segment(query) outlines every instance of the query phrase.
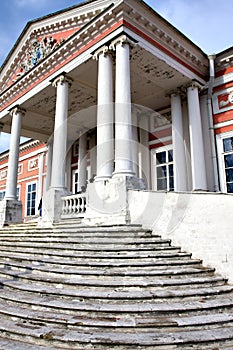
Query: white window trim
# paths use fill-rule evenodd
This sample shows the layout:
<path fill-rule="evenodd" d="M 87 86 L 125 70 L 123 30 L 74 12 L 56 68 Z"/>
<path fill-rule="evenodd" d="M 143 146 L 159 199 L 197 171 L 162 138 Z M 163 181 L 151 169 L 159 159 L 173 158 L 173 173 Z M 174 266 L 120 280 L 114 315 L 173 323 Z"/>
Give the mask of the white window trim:
<path fill-rule="evenodd" d="M 37 205 L 38 189 L 38 181 L 34 181 L 30 182 L 27 182 L 26 185 L 26 189 L 25 204 L 25 215 L 23 216 L 28 217 L 33 216 L 31 215 L 27 215 L 27 204 L 28 190 L 28 186 L 34 184 L 36 184 L 36 203 Z M 38 208 L 35 208 L 35 215 L 39 214 L 38 213 Z"/>
<path fill-rule="evenodd" d="M 173 150 L 173 145 L 172 144 L 164 146 L 154 149 L 151 150 L 151 155 L 152 173 L 152 189 L 153 191 L 157 191 L 164 192 L 164 190 L 158 190 L 157 187 L 157 176 L 155 160 L 156 158 L 156 153 L 160 152 Z M 174 161 L 173 159 L 173 166 L 175 166 Z"/>
<path fill-rule="evenodd" d="M 217 151 L 218 157 L 219 174 L 220 186 L 221 192 L 226 193 L 227 193 L 227 187 L 225 173 L 225 169 L 224 158 L 223 153 L 224 155 L 223 143 L 223 139 L 230 137 L 233 137 L 233 131 L 232 131 L 217 135 L 216 136 Z"/>
<path fill-rule="evenodd" d="M 72 193 L 74 193 L 75 183 L 75 174 L 78 173 L 78 169 L 73 169 L 72 172 Z M 87 176 L 87 183 L 91 177 L 91 166 L 89 165 L 88 164 L 86 168 Z"/>

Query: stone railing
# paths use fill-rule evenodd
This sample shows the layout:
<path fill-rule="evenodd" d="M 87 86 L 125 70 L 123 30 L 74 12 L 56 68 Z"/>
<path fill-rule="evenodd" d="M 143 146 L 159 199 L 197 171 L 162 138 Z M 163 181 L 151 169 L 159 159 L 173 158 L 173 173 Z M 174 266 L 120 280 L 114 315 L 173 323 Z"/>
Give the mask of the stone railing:
<path fill-rule="evenodd" d="M 79 217 L 83 217 L 86 211 L 86 195 L 85 193 L 81 193 L 79 194 L 71 195 L 64 197 L 62 197 L 62 212 L 61 216 L 62 218 Z"/>

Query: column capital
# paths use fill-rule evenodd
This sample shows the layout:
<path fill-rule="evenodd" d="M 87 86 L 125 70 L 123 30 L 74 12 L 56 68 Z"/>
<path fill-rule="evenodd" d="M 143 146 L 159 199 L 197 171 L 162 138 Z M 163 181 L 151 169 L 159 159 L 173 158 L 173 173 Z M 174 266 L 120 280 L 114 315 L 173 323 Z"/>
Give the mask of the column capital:
<path fill-rule="evenodd" d="M 11 116 L 16 115 L 14 114 L 21 113 L 23 115 L 25 115 L 26 111 L 26 109 L 20 107 L 20 106 L 16 106 L 14 107 L 9 111 Z"/>
<path fill-rule="evenodd" d="M 63 73 L 61 74 L 52 80 L 52 86 L 57 87 L 59 83 L 62 85 L 65 83 L 68 83 L 69 88 L 72 85 L 73 79 L 65 74 L 66 73 Z"/>
<path fill-rule="evenodd" d="M 99 61 L 98 60 L 100 55 L 103 54 L 105 56 L 108 52 L 109 54 L 109 47 L 105 45 L 106 46 L 103 46 L 96 51 L 93 56 L 93 60 Z"/>
<path fill-rule="evenodd" d="M 187 84 L 186 87 L 187 89 L 190 88 L 193 90 L 197 88 L 200 92 L 201 91 L 206 88 L 204 87 L 206 86 L 201 85 L 201 84 L 194 80 L 193 80 Z"/>
<path fill-rule="evenodd" d="M 168 97 L 177 96 L 184 97 L 186 96 L 186 92 L 187 92 L 186 86 L 180 86 L 176 88 L 169 91 L 166 95 Z"/>
<path fill-rule="evenodd" d="M 116 49 L 116 45 L 120 44 L 120 45 L 124 46 L 123 45 L 127 44 L 132 47 L 136 46 L 136 42 L 132 41 L 127 35 L 122 35 L 118 37 L 112 41 L 109 47 L 111 51 L 112 50 L 115 51 Z"/>

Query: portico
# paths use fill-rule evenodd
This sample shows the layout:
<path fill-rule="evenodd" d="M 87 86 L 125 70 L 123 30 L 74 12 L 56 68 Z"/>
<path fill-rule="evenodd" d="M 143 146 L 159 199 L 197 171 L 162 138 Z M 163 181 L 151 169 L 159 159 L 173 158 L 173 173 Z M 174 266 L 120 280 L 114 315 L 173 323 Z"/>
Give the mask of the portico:
<path fill-rule="evenodd" d="M 11 131 L 12 140 L 7 179 L 6 201 L 15 200 L 17 181 L 17 153 L 20 135 L 47 142 L 48 147 L 46 183 L 44 187 L 44 201 L 46 220 L 57 221 L 64 215 L 79 213 L 77 209 L 68 210 L 68 205 L 63 203 L 73 193 L 67 178 L 67 159 L 70 147 L 78 140 L 78 196 L 85 198 L 85 207 L 81 214 L 91 217 L 109 215 L 114 205 L 114 212 L 121 216 L 121 222 L 129 220 L 130 214 L 127 207 L 127 189 L 155 190 L 154 182 L 167 181 L 169 176 L 174 180 L 174 191 L 211 190 L 207 185 L 205 150 L 202 133 L 203 125 L 199 96 L 206 84 L 207 58 L 196 46 L 192 45 L 181 33 L 177 36 L 166 22 L 158 24 L 158 15 L 150 11 L 146 5 L 137 1 L 125 1 L 123 9 L 119 1 L 98 0 L 79 6 L 66 14 L 74 31 L 64 42 L 51 46 L 50 51 L 17 77 L 13 75 L 6 77 L 9 67 L 7 61 L 2 71 L 2 83 L 0 120 L 4 131 Z M 29 46 L 33 39 L 42 44 L 41 38 L 48 32 L 51 19 L 43 18 L 24 32 L 23 43 L 19 42 L 17 50 L 12 53 L 12 59 L 22 55 L 22 45 Z M 157 150 L 169 146 L 172 150 L 169 168 L 158 162 Z M 54 25 L 57 29 L 61 27 L 64 20 L 62 15 L 55 20 Z M 163 110 L 168 110 L 171 118 L 164 119 Z M 87 163 L 90 167 L 92 182 L 87 176 Z M 80 21 L 80 28 L 74 28 L 78 17 Z M 94 11 L 101 13 L 101 18 L 93 15 Z M 145 12 L 147 20 L 140 14 Z"/>

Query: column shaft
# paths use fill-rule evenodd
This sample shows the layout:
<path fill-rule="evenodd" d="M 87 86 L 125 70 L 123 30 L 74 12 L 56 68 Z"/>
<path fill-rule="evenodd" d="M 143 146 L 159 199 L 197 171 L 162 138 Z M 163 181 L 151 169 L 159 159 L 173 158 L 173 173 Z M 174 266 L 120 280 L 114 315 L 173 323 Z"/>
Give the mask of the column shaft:
<path fill-rule="evenodd" d="M 204 152 L 203 138 L 202 131 L 201 117 L 199 99 L 198 88 L 195 86 L 190 86 L 187 91 L 188 102 L 189 122 L 190 140 L 191 156 L 192 174 L 193 190 L 207 190 L 206 171 Z"/>
<path fill-rule="evenodd" d="M 16 200 L 17 198 L 17 188 L 18 166 L 19 153 L 20 139 L 20 135 L 21 129 L 22 117 L 25 111 L 20 109 L 21 108 L 16 107 L 11 111 L 12 119 L 10 146 L 8 165 L 8 170 L 6 188 L 6 192 L 5 199 L 10 200 Z"/>
<path fill-rule="evenodd" d="M 130 75 L 130 47 L 126 37 L 121 40 L 120 39 L 115 43 L 116 57 L 116 67 L 115 108 L 115 174 L 123 174 L 129 176 L 133 176 L 132 155 L 132 131 L 131 108 L 131 98 Z"/>
<path fill-rule="evenodd" d="M 52 164 L 52 160 L 53 146 L 52 141 L 47 143 L 47 162 L 46 179 L 46 191 L 48 191 L 51 184 L 51 178 Z"/>
<path fill-rule="evenodd" d="M 78 166 L 78 191 L 82 191 L 86 188 L 87 180 L 86 176 L 87 168 L 87 137 L 86 133 L 85 133 L 81 135 L 79 139 L 79 147 Z"/>
<path fill-rule="evenodd" d="M 52 165 L 51 186 L 52 188 L 61 189 L 65 189 L 65 167 L 66 163 L 67 141 L 67 126 L 68 104 L 68 95 L 69 81 L 66 76 L 62 75 L 55 80 L 53 84 L 57 90 L 56 103 L 55 122 L 54 131 L 53 154 Z"/>
<path fill-rule="evenodd" d="M 184 144 L 183 122 L 182 119 L 182 111 L 181 96 L 177 94 L 171 94 L 171 103 L 172 125 L 172 136 L 173 148 L 174 170 L 174 191 L 187 191 L 187 181 L 186 162 Z"/>
<path fill-rule="evenodd" d="M 103 47 L 96 53 L 94 57 L 98 60 L 98 96 L 97 119 L 97 175 L 94 181 L 98 181 L 110 178 L 112 178 L 114 153 L 113 130 L 113 73 L 112 60 L 111 55 L 108 54 L 108 47 Z"/>

